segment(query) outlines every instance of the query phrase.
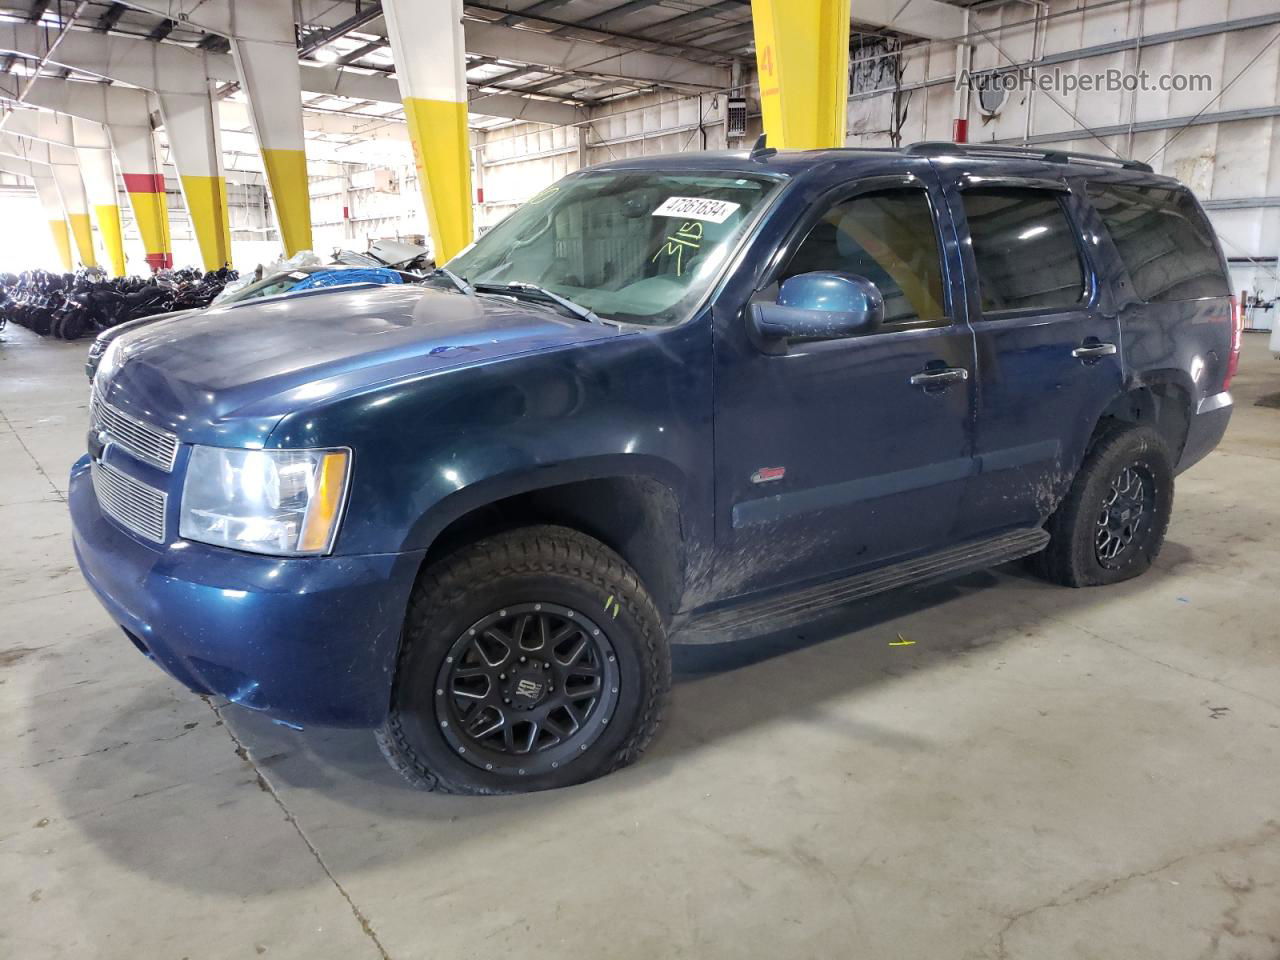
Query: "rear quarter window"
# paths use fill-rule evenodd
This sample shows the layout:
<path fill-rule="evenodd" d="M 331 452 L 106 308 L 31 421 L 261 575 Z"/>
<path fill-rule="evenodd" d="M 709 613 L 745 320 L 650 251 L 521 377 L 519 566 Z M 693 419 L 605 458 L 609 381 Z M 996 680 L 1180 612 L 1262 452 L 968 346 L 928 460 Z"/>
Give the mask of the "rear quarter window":
<path fill-rule="evenodd" d="M 1088 187 L 1088 196 L 1101 217 L 1132 280 L 1136 294 L 1147 302 L 1166 302 L 1229 296 L 1230 290 L 1220 259 L 1212 227 L 1188 191 L 1183 187 L 1137 186 L 1091 183 Z"/>
<path fill-rule="evenodd" d="M 978 274 L 983 315 L 1011 311 L 1060 311 L 1079 305 L 1086 298 L 1085 275 L 1073 229 L 1057 192 L 1019 188 L 982 188 L 963 191 L 962 197 Z"/>

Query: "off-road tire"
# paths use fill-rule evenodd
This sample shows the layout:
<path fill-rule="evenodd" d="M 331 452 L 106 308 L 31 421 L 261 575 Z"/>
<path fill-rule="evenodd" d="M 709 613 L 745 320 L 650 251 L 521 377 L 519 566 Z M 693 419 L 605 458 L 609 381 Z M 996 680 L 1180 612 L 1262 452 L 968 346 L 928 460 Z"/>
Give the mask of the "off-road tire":
<path fill-rule="evenodd" d="M 1139 576 L 1151 566 L 1163 544 L 1172 510 L 1174 483 L 1172 459 L 1166 442 L 1152 427 L 1118 424 L 1102 432 L 1089 451 L 1069 491 L 1045 525 L 1051 539 L 1045 550 L 1031 559 L 1032 569 L 1045 579 L 1064 586 L 1079 587 L 1113 584 Z M 1114 478 L 1127 467 L 1132 467 L 1153 485 L 1151 508 L 1139 535 L 1115 566 L 1105 566 L 1097 555 L 1096 538 L 1100 514 Z"/>
<path fill-rule="evenodd" d="M 558 526 L 533 526 L 499 534 L 467 546 L 423 571 L 410 597 L 387 719 L 375 737 L 390 765 L 417 788 L 444 793 L 494 795 L 530 792 L 586 782 L 634 762 L 650 743 L 660 723 L 671 683 L 670 653 L 663 620 L 635 571 L 611 549 L 582 533 Z M 538 601 L 588 611 L 604 627 L 617 658 L 619 691 L 608 726 L 587 749 L 554 771 L 520 777 L 488 771 L 459 756 L 442 731 L 435 685 L 446 654 L 468 627 L 500 607 Z"/>

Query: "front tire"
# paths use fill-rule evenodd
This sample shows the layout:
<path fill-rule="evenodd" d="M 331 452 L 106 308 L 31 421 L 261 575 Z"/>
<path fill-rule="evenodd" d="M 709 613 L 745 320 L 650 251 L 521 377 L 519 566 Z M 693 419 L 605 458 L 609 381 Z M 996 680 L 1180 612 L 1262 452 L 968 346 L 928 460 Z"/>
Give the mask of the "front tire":
<path fill-rule="evenodd" d="M 561 526 L 527 527 L 482 540 L 437 563 L 422 574 L 410 599 L 388 717 L 377 733 L 378 744 L 391 765 L 416 787 L 447 793 L 502 794 L 538 791 L 588 781 L 635 761 L 649 743 L 658 727 L 670 685 L 670 654 L 662 619 L 635 572 L 612 550 L 592 538 Z"/>
<path fill-rule="evenodd" d="M 1073 587 L 1113 584 L 1138 576 L 1148 569 L 1162 547 L 1171 514 L 1174 486 L 1172 458 L 1163 437 L 1148 426 L 1122 425 L 1103 433 L 1089 452 L 1068 493 L 1045 526 L 1051 537 L 1048 547 L 1032 561 L 1036 572 L 1052 582 Z"/>

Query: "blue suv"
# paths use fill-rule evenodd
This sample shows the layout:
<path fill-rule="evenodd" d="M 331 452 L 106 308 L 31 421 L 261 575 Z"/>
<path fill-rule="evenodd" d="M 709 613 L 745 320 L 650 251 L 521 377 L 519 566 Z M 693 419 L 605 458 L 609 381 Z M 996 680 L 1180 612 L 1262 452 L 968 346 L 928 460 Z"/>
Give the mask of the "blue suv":
<path fill-rule="evenodd" d="M 588 780 L 637 759 L 656 732 L 670 685 L 669 642 L 717 642 L 789 626 L 868 595 L 1025 557 L 1050 581 L 1076 587 L 1114 583 L 1141 574 L 1158 554 L 1171 513 L 1174 477 L 1215 447 L 1227 426 L 1240 337 L 1223 257 L 1192 193 L 1142 165 L 1073 154 L 922 143 L 900 151 L 702 153 L 620 161 L 575 173 L 542 192 L 423 283 L 269 300 L 145 326 L 113 340 L 94 375 L 89 452 L 73 466 L 70 490 L 75 549 L 85 578 L 136 647 L 189 688 L 261 711 L 284 723 L 373 727 L 390 763 L 424 789 L 483 794 L 543 789 Z"/>

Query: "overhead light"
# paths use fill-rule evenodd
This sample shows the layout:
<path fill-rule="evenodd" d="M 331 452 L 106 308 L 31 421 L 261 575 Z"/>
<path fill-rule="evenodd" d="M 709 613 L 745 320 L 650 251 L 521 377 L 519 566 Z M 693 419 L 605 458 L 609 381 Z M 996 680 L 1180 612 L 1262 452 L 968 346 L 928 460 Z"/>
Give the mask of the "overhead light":
<path fill-rule="evenodd" d="M 317 61 L 324 63 L 330 63 L 335 62 L 338 58 L 338 54 L 329 48 L 321 48 L 315 52 L 314 56 Z"/>

